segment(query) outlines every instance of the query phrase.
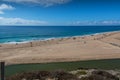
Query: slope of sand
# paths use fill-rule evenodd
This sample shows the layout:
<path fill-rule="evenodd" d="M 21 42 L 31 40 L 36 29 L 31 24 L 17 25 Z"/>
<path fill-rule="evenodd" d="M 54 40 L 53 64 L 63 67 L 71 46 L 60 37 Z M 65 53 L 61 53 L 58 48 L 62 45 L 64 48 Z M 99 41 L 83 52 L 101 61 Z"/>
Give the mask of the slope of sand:
<path fill-rule="evenodd" d="M 17 44 L 0 44 L 0 60 L 2 61 L 6 61 L 7 64 L 12 64 L 29 63 L 38 63 L 49 62 L 70 61 L 85 60 L 102 59 L 120 58 L 120 32 L 118 31 L 116 32 L 111 32 L 94 35 L 85 36 L 79 37 L 63 38 L 59 39 L 55 39 L 44 41 L 37 41 L 25 43 Z"/>

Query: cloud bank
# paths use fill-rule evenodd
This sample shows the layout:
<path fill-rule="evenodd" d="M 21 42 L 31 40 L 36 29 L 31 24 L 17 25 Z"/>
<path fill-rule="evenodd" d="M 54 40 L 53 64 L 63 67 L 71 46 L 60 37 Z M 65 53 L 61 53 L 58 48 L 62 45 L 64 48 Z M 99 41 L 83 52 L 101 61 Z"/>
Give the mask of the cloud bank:
<path fill-rule="evenodd" d="M 2 1 L 12 2 L 19 3 L 23 3 L 24 5 L 24 3 L 37 4 L 47 7 L 59 4 L 64 4 L 69 2 L 73 0 L 4 0 Z"/>
<path fill-rule="evenodd" d="M 77 21 L 72 23 L 72 25 L 79 25 L 77 26 L 82 25 L 120 25 L 120 20 L 102 20 L 100 21 Z"/>
<path fill-rule="evenodd" d="M 0 14 L 4 14 L 4 10 L 13 10 L 15 8 L 10 5 L 5 4 L 1 4 L 0 7 Z"/>
<path fill-rule="evenodd" d="M 30 20 L 19 18 L 10 18 L 0 17 L 0 25 L 43 25 L 48 23 L 44 21 L 34 20 Z"/>

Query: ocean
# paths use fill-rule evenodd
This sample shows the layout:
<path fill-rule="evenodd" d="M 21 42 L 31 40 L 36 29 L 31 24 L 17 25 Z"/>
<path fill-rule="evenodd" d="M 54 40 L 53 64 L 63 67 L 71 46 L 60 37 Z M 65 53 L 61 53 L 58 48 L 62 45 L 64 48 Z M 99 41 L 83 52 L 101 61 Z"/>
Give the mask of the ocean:
<path fill-rule="evenodd" d="M 25 42 L 36 40 L 45 40 L 55 38 L 69 37 L 76 36 L 90 35 L 93 34 L 106 32 L 115 31 L 120 31 L 120 26 L 0 26 L 0 43 L 10 43 Z"/>

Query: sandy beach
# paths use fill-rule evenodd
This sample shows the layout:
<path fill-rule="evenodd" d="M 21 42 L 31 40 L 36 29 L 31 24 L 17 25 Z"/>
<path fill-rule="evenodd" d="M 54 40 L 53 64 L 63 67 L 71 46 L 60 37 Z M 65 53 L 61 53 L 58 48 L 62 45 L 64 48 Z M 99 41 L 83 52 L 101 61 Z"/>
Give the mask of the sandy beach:
<path fill-rule="evenodd" d="M 72 37 L 66 38 L 54 39 L 43 41 L 37 41 L 25 43 L 11 44 L 0 44 L 0 61 L 5 61 L 7 65 L 8 64 L 13 64 L 30 63 L 38 63 L 51 62 L 55 62 L 72 61 L 89 60 L 101 59 L 105 59 L 120 58 L 120 31 L 115 31 L 117 32 L 110 32 L 93 35 L 83 36 Z"/>

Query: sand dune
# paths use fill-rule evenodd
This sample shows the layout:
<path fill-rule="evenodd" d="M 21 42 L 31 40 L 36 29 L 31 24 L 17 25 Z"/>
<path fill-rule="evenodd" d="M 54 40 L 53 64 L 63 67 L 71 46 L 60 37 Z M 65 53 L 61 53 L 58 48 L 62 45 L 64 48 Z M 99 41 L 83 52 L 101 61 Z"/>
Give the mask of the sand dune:
<path fill-rule="evenodd" d="M 101 59 L 107 59 L 116 58 L 120 58 L 120 32 L 118 31 L 114 32 L 111 32 L 94 35 L 85 36 L 79 37 L 63 38 L 59 39 L 55 39 L 43 41 L 37 41 L 25 43 L 17 44 L 0 44 L 0 60 L 2 61 L 6 61 L 7 64 L 12 64 L 29 63 L 37 63 L 50 62 L 73 61 L 84 60 Z"/>

